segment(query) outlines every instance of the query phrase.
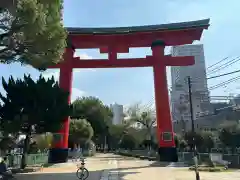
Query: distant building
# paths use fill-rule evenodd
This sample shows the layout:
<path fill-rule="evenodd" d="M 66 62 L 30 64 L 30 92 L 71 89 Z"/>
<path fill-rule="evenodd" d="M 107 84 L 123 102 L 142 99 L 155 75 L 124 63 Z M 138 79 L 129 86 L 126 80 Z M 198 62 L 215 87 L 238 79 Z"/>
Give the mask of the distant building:
<path fill-rule="evenodd" d="M 123 105 L 120 105 L 116 103 L 112 104 L 111 103 L 110 107 L 113 113 L 113 118 L 112 120 L 113 124 L 122 124 L 122 123 L 124 116 L 123 109 Z"/>
<path fill-rule="evenodd" d="M 172 47 L 171 56 L 195 56 L 195 64 L 192 66 L 171 66 L 171 79 L 172 83 L 171 98 L 171 104 L 172 118 L 173 122 L 184 121 L 191 121 L 189 102 L 188 78 L 190 76 L 191 80 L 192 90 L 192 96 L 193 116 L 195 121 L 199 117 L 202 112 L 210 111 L 210 103 L 208 90 L 207 83 L 205 63 L 204 51 L 202 43 L 197 45 L 185 45 Z M 184 122 L 186 124 L 190 124 L 188 123 Z M 184 124 L 183 127 L 184 129 Z"/>
<path fill-rule="evenodd" d="M 240 118 L 240 111 L 234 110 L 234 106 L 233 106 L 229 103 L 217 102 L 219 103 L 214 102 L 216 103 L 211 103 L 212 110 L 213 111 L 208 114 L 203 115 L 200 117 L 198 117 L 194 122 L 196 132 L 197 131 L 205 130 L 206 131 L 218 131 L 221 126 L 222 123 L 223 125 L 226 121 L 231 122 L 239 122 Z M 191 130 L 191 121 L 176 121 L 174 122 L 173 123 L 174 131 L 177 133 L 179 133 Z"/>
<path fill-rule="evenodd" d="M 239 106 L 240 104 L 240 95 L 238 95 L 234 97 L 230 100 L 230 104 L 237 106 Z"/>

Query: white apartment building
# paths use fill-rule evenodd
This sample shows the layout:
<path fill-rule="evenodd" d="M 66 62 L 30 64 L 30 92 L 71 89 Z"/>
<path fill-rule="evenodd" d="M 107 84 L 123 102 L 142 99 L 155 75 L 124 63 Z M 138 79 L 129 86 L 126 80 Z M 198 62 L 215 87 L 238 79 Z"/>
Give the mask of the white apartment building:
<path fill-rule="evenodd" d="M 122 123 L 124 116 L 123 109 L 123 105 L 120 105 L 116 103 L 112 104 L 111 103 L 110 107 L 113 113 L 113 118 L 112 120 L 113 124 L 122 124 Z"/>
<path fill-rule="evenodd" d="M 192 66 L 179 66 L 171 67 L 171 79 L 172 83 L 171 98 L 171 102 L 172 118 L 174 122 L 181 120 L 187 121 L 190 120 L 189 94 L 188 81 L 188 77 L 190 77 L 191 81 L 192 96 L 193 116 L 195 120 L 200 116 L 202 112 L 208 111 L 210 105 L 207 85 L 206 70 L 205 64 L 204 49 L 202 44 L 195 45 L 184 45 L 172 47 L 171 56 L 195 56 L 195 64 Z"/>

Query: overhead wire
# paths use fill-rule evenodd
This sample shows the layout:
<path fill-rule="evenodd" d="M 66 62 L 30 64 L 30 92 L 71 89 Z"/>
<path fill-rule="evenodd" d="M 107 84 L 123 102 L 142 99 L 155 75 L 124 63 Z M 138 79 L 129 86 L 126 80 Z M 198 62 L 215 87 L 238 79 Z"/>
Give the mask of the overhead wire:
<path fill-rule="evenodd" d="M 225 57 L 225 58 L 219 61 L 214 64 L 211 65 L 206 68 L 206 70 L 207 70 L 212 67 L 219 64 L 220 63 L 228 59 L 230 57 Z"/>
<path fill-rule="evenodd" d="M 233 64 L 239 61 L 240 61 L 240 56 L 236 57 L 238 58 L 234 58 L 227 62 L 217 67 L 216 67 L 206 74 L 209 75 L 217 72 L 228 67 Z M 207 81 L 209 79 L 212 79 L 220 77 L 229 75 L 240 72 L 240 70 L 236 70 L 238 71 L 234 71 L 227 73 L 222 74 L 215 76 L 207 77 Z M 207 69 L 211 68 L 222 62 L 227 61 L 225 60 L 229 59 L 229 57 L 227 57 L 223 59 L 214 64 L 209 66 L 210 67 L 205 68 Z M 195 81 L 197 80 L 201 80 L 201 78 L 195 78 Z M 194 84 L 198 83 L 199 82 L 191 82 Z"/>
<path fill-rule="evenodd" d="M 232 108 L 233 113 L 234 112 L 240 109 L 238 106 L 234 105 L 230 106 L 228 106 L 221 108 L 215 109 L 215 112 L 218 111 L 227 109 Z M 204 112 L 200 112 L 200 114 L 205 114 L 201 116 L 196 117 L 198 118 L 197 119 L 204 117 L 214 116 L 218 115 L 217 114 L 213 112 L 208 114 L 208 112 L 206 111 Z"/>
<path fill-rule="evenodd" d="M 215 76 L 209 77 L 206 79 L 214 79 L 220 77 L 229 75 L 233 74 L 238 73 L 240 72 L 240 70 L 235 70 L 237 71 L 234 71 L 222 74 Z"/>
<path fill-rule="evenodd" d="M 239 61 L 240 61 L 240 55 L 239 57 L 231 59 L 231 60 L 219 66 L 212 69 L 207 73 L 208 75 L 211 74 L 215 73 L 230 66 L 231 65 Z M 215 85 L 210 87 L 209 90 L 211 90 L 219 88 L 227 85 L 228 84 L 235 82 L 240 79 L 240 76 L 237 76 L 228 80 Z M 229 75 L 234 74 L 240 72 L 240 70 L 230 72 L 221 74 L 220 75 L 207 77 L 207 81 L 209 79 L 214 79 L 220 77 Z M 226 96 L 224 97 L 213 97 L 209 96 L 208 101 L 215 100 L 230 100 L 230 98 Z M 215 66 L 220 63 L 225 61 L 228 60 L 228 57 L 227 57 L 212 65 L 205 69 L 207 70 Z M 196 81 L 191 83 L 193 84 L 191 85 L 197 85 L 201 83 L 197 82 L 198 78 L 194 80 Z M 219 110 L 225 109 L 223 108 L 219 108 L 221 109 L 216 109 Z M 225 108 L 230 108 L 228 107 L 230 106 L 226 107 Z M 200 78 L 199 79 L 200 81 Z"/>
<path fill-rule="evenodd" d="M 213 67 L 214 67 L 214 68 L 210 70 L 207 72 L 206 73 L 206 75 L 209 75 L 217 72 L 218 71 L 219 71 L 227 67 L 228 67 L 233 64 L 239 61 L 240 60 L 240 56 L 236 57 L 238 58 L 234 58 L 227 62 L 219 66 L 215 67 L 213 66 L 215 66 L 222 62 L 223 62 L 229 59 L 229 57 L 227 57 L 221 60 L 216 63 L 211 65 L 206 68 L 206 71 L 209 69 Z M 202 78 L 196 78 L 200 80 Z"/>
<path fill-rule="evenodd" d="M 240 56 L 239 56 L 235 58 L 234 58 L 231 60 L 215 68 L 211 70 L 209 71 L 211 72 L 207 72 L 207 75 L 209 75 L 217 72 L 228 67 L 233 64 L 240 61 Z"/>
<path fill-rule="evenodd" d="M 240 79 L 240 76 L 236 76 L 236 77 L 230 79 L 226 81 L 224 81 L 218 84 L 212 86 L 207 89 L 212 90 L 213 90 L 224 86 L 233 82 L 235 82 Z"/>

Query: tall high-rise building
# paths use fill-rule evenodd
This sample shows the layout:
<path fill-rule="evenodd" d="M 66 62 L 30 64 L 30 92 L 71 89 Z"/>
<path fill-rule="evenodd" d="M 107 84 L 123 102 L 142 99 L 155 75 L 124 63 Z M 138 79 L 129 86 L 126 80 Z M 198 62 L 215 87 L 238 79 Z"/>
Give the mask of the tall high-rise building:
<path fill-rule="evenodd" d="M 113 124 L 122 124 L 122 123 L 124 116 L 123 109 L 123 105 L 120 105 L 116 103 L 112 104 L 111 103 L 110 107 L 113 113 L 113 118 L 112 120 Z"/>
<path fill-rule="evenodd" d="M 205 64 L 204 49 L 202 44 L 195 45 L 185 45 L 172 47 L 171 56 L 195 56 L 195 64 L 191 66 L 185 66 L 178 67 L 180 66 L 171 67 L 171 79 L 172 83 L 171 98 L 171 103 L 172 117 L 173 121 L 178 121 L 180 120 L 189 121 L 191 116 L 190 111 L 189 101 L 188 80 L 189 76 L 191 80 L 192 98 L 193 114 L 194 119 L 196 119 L 204 112 L 208 111 L 210 107 L 209 96 L 207 85 L 206 70 Z"/>

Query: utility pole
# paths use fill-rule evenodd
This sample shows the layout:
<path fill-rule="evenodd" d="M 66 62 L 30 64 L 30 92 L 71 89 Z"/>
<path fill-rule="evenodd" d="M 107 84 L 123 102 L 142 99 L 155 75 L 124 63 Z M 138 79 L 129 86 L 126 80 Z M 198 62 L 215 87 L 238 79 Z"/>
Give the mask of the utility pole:
<path fill-rule="evenodd" d="M 195 128 L 194 121 L 193 112 L 192 97 L 192 85 L 191 78 L 192 77 L 188 76 L 188 85 L 189 101 L 191 122 L 192 127 L 193 139 L 193 146 L 192 148 L 194 155 L 195 168 L 196 180 L 200 180 L 200 177 L 198 169 L 198 156 L 195 140 L 194 135 L 195 137 Z"/>
<path fill-rule="evenodd" d="M 190 76 L 188 76 L 187 80 L 188 78 L 188 87 L 189 101 L 190 114 L 191 122 L 192 131 L 194 134 L 195 130 L 194 119 L 193 115 L 193 111 L 192 98 L 192 84 Z"/>

